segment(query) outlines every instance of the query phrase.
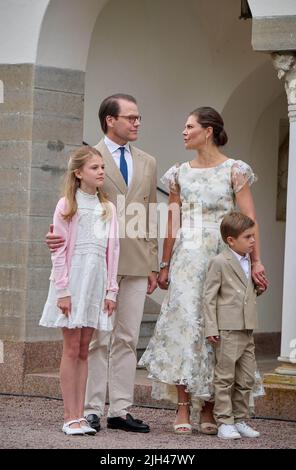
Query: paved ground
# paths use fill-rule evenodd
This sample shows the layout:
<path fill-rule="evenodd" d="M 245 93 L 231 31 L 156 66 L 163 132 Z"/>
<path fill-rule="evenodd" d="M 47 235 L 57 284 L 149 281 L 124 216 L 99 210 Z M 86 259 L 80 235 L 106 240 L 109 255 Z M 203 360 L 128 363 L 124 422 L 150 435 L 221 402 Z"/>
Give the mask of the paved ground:
<path fill-rule="evenodd" d="M 0 445 L 0 449 L 66 449 L 70 448 L 81 449 L 211 449 L 220 449 L 233 448 L 237 449 L 266 448 L 296 449 L 296 422 L 273 421 L 261 419 L 251 420 L 251 425 L 261 432 L 261 437 L 257 439 L 243 439 L 235 441 L 221 441 L 215 436 L 200 435 L 196 429 L 192 436 L 177 436 L 172 432 L 171 427 L 174 417 L 174 411 L 169 410 L 133 407 L 132 412 L 135 416 L 149 422 L 152 431 L 148 434 L 128 433 L 123 431 L 111 430 L 106 429 L 106 419 L 102 420 L 102 430 L 95 436 L 85 436 L 79 437 L 65 436 L 61 431 L 63 411 L 62 402 L 53 399 L 16 397 L 0 395 L 0 430 Z"/>

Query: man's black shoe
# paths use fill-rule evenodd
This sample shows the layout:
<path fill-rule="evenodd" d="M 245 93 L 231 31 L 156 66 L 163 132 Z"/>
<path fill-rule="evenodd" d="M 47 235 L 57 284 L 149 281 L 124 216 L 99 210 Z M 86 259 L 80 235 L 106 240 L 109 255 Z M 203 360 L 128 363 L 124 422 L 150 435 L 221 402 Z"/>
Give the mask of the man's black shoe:
<path fill-rule="evenodd" d="M 101 427 L 100 424 L 100 418 L 95 414 L 90 414 L 86 416 L 86 418 L 90 426 L 98 432 L 99 432 Z"/>
<path fill-rule="evenodd" d="M 126 418 L 118 417 L 113 417 L 107 418 L 107 428 L 114 429 L 119 429 L 124 430 L 129 432 L 133 432 L 146 433 L 150 432 L 150 430 L 149 425 L 143 423 L 143 421 L 136 419 L 133 418 L 131 414 L 127 413 Z"/>

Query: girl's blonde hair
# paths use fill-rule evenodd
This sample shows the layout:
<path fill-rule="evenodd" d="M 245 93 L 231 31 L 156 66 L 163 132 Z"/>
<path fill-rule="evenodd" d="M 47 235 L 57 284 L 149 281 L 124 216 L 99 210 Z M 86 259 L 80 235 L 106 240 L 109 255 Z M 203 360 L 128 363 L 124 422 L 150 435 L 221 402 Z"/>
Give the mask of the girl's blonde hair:
<path fill-rule="evenodd" d="M 66 175 L 65 175 L 63 196 L 65 196 L 67 203 L 67 211 L 63 215 L 63 219 L 70 221 L 77 211 L 76 193 L 80 185 L 80 179 L 75 176 L 75 171 L 81 169 L 90 157 L 98 155 L 103 159 L 101 153 L 96 149 L 88 145 L 84 145 L 76 150 L 70 157 L 68 164 L 68 169 Z M 101 217 L 105 220 L 110 219 L 112 213 L 108 198 L 100 188 L 97 188 L 97 195 L 99 200 L 104 207 L 104 211 Z"/>

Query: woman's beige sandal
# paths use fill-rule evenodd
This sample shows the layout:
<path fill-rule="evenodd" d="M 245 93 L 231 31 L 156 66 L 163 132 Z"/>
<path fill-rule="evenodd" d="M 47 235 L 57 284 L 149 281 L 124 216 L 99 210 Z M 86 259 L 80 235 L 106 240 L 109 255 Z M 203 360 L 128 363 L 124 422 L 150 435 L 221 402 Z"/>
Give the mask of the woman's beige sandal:
<path fill-rule="evenodd" d="M 218 428 L 216 424 L 208 422 L 204 422 L 199 424 L 199 431 L 204 434 L 212 435 L 216 435 L 218 431 Z"/>
<path fill-rule="evenodd" d="M 179 423 L 173 425 L 174 433 L 181 435 L 187 435 L 192 434 L 192 427 L 190 423 Z M 189 406 L 190 404 L 190 402 L 180 402 L 176 404 L 179 406 Z M 177 411 L 175 412 L 178 412 L 178 408 Z"/>

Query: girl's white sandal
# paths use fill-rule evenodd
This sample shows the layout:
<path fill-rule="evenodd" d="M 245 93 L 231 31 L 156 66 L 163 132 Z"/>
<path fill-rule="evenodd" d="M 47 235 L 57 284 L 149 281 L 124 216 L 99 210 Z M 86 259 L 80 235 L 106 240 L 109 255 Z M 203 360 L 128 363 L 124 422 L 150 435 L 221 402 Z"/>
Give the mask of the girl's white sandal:
<path fill-rule="evenodd" d="M 79 420 L 70 420 L 72 421 L 65 422 L 62 428 L 62 431 L 67 435 L 84 435 L 84 433 L 81 427 L 77 428 L 70 428 L 71 424 L 77 423 L 80 424 Z"/>
<path fill-rule="evenodd" d="M 86 418 L 83 417 L 78 420 L 78 421 L 80 424 L 80 426 L 84 434 L 91 435 L 95 435 L 97 431 L 93 428 L 91 426 L 90 427 Z M 87 424 L 84 424 L 85 423 Z"/>

